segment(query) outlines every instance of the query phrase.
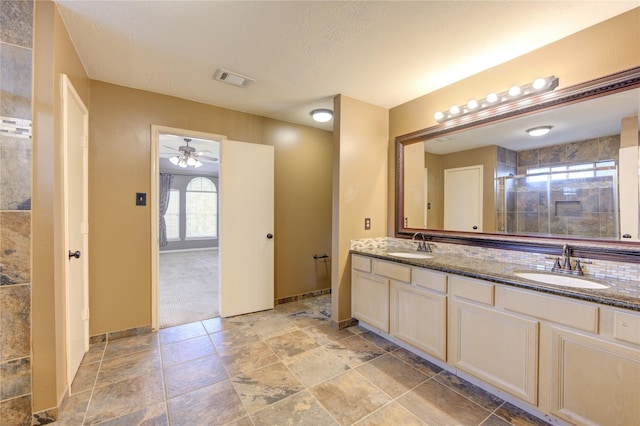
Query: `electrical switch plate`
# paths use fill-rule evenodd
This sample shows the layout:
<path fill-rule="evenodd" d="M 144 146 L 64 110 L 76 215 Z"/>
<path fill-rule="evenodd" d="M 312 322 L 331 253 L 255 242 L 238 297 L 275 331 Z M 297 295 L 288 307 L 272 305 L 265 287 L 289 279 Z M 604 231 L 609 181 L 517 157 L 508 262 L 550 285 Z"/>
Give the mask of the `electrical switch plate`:
<path fill-rule="evenodd" d="M 371 219 L 369 218 L 365 218 L 364 221 L 364 229 L 366 230 L 370 230 L 371 228 Z"/>
<path fill-rule="evenodd" d="M 146 193 L 136 193 L 136 206 L 146 206 Z"/>

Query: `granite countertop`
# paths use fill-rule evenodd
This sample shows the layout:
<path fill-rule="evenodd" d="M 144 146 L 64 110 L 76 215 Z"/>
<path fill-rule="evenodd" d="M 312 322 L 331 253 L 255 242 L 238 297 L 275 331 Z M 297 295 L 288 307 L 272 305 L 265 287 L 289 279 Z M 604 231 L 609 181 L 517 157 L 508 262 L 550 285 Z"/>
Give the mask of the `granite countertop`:
<path fill-rule="evenodd" d="M 475 258 L 456 255 L 433 253 L 432 258 L 424 259 L 411 259 L 392 256 L 388 253 L 401 251 L 412 252 L 408 250 L 399 250 L 395 248 L 359 248 L 352 249 L 351 253 L 433 270 L 523 288 L 621 308 L 640 311 L 640 298 L 616 290 L 616 280 L 610 279 L 605 280 L 593 279 L 588 276 L 580 277 L 582 278 L 612 286 L 606 289 L 591 289 L 575 288 L 543 284 L 518 277 L 514 272 L 545 272 L 539 269 L 532 269 L 522 265 L 494 261 L 488 262 Z"/>

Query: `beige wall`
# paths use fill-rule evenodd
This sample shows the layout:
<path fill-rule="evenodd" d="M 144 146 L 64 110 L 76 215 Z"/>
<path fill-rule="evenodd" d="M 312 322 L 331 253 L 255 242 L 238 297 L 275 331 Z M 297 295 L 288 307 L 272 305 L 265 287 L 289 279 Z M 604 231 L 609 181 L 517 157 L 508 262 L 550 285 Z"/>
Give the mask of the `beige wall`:
<path fill-rule="evenodd" d="M 351 239 L 383 236 L 386 226 L 386 207 L 388 110 L 341 95 L 334 99 L 334 115 L 333 192 L 332 287 L 332 321 L 337 322 L 351 319 L 351 286 L 349 249 Z M 371 217 L 371 230 L 364 230 L 364 217 Z"/>
<path fill-rule="evenodd" d="M 224 135 L 229 139 L 275 146 L 276 238 L 276 297 L 280 298 L 329 287 L 327 276 L 314 264 L 313 255 L 330 251 L 331 208 L 330 204 L 332 141 L 330 132 L 297 125 L 154 93 L 127 88 L 97 81 L 91 81 L 89 162 L 90 166 L 90 335 L 151 325 L 151 295 L 150 208 L 135 206 L 135 192 L 150 192 L 150 128 L 152 124 Z"/>
<path fill-rule="evenodd" d="M 55 259 L 65 260 L 61 230 L 61 162 L 61 123 L 60 74 L 67 74 L 79 95 L 88 104 L 89 80 L 73 46 L 55 4 L 49 1 L 36 1 L 35 5 L 34 56 L 33 146 L 32 231 L 32 333 L 33 361 L 32 368 L 33 408 L 34 412 L 56 407 L 67 386 L 65 343 L 63 264 Z"/>
<path fill-rule="evenodd" d="M 389 116 L 389 160 L 388 235 L 394 235 L 395 175 L 394 151 L 395 137 L 436 125 L 433 115 L 438 110 L 446 109 L 453 104 L 460 104 L 473 97 L 482 98 L 491 90 L 499 91 L 504 90 L 514 84 L 522 84 L 532 81 L 537 77 L 554 75 L 559 77 L 560 88 L 572 85 L 640 65 L 640 8 L 635 9 L 507 62 L 391 109 Z"/>

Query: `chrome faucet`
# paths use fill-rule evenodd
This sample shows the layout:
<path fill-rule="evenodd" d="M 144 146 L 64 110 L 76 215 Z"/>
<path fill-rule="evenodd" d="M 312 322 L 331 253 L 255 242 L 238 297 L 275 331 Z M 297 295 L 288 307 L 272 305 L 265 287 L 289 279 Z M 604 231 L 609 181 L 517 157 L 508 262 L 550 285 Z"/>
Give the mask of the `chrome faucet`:
<path fill-rule="evenodd" d="M 435 244 L 426 241 L 428 236 L 421 232 L 417 232 L 412 236 L 412 241 L 416 241 L 416 236 L 421 236 L 422 238 L 422 242 L 418 242 L 417 251 L 429 253 L 433 252 L 432 248 L 437 246 Z"/>

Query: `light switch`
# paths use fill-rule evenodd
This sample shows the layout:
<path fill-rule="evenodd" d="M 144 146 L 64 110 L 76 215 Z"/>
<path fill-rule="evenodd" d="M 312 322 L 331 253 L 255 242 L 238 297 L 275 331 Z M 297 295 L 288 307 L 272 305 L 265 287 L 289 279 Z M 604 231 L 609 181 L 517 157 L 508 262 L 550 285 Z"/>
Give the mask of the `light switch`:
<path fill-rule="evenodd" d="M 136 193 L 136 206 L 146 206 L 146 193 Z"/>

